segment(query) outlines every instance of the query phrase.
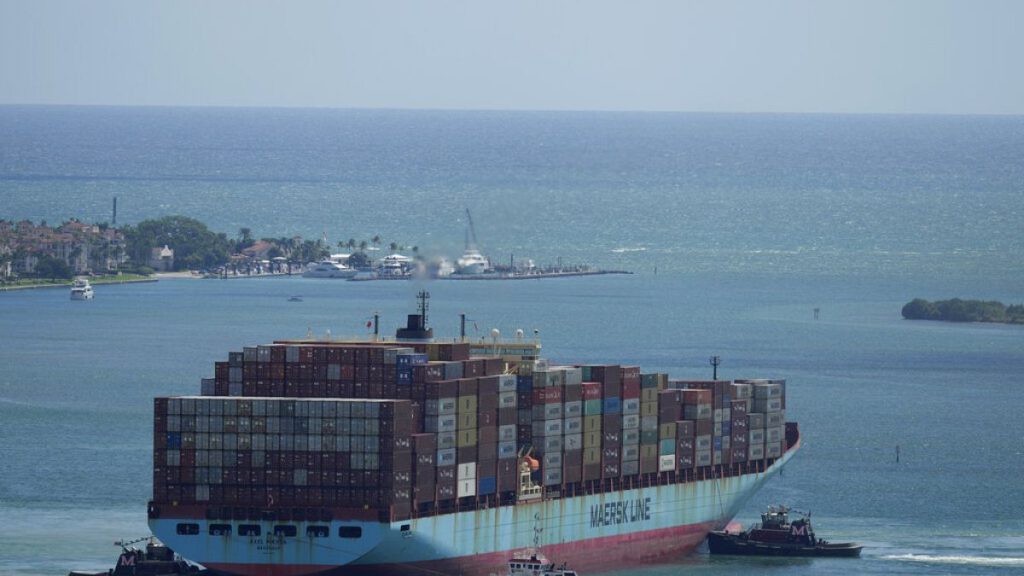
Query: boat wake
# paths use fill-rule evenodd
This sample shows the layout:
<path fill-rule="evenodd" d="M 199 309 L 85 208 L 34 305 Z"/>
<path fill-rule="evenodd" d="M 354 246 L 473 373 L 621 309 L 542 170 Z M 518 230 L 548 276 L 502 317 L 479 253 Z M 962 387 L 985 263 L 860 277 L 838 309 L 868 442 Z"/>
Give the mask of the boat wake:
<path fill-rule="evenodd" d="M 644 247 L 631 247 L 633 248 L 625 247 L 616 248 L 611 250 L 612 253 L 619 253 L 617 254 L 632 252 L 640 252 L 648 250 Z"/>
<path fill-rule="evenodd" d="M 903 554 L 884 556 L 881 559 L 888 560 L 934 564 L 941 564 L 998 567 L 1013 567 L 1024 566 L 1024 557 L 995 557 L 952 555 Z"/>

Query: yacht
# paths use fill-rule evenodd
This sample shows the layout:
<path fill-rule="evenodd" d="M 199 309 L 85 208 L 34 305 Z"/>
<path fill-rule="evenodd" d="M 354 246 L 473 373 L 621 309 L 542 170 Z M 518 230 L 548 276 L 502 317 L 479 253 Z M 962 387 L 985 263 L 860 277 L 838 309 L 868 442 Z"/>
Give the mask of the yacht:
<path fill-rule="evenodd" d="M 84 278 L 76 278 L 72 286 L 70 297 L 73 300 L 88 300 L 93 299 L 94 295 L 93 289 L 88 280 Z"/>
<path fill-rule="evenodd" d="M 491 268 L 489 260 L 478 251 L 475 247 L 469 246 L 465 251 L 463 255 L 456 261 L 456 273 L 463 275 L 479 275 L 488 272 Z"/>
<path fill-rule="evenodd" d="M 307 267 L 307 270 L 303 273 L 303 277 L 312 278 L 336 278 L 347 279 L 353 277 L 357 271 L 353 268 L 329 260 L 325 260 Z"/>

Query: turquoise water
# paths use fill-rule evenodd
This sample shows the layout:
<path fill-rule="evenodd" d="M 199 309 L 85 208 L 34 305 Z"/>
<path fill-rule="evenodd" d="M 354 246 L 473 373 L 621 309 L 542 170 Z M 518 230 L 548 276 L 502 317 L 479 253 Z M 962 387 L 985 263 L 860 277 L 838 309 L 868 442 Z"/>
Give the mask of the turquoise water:
<path fill-rule="evenodd" d="M 456 335 L 460 311 L 468 314 L 474 334 L 539 330 L 547 357 L 560 362 L 617 361 L 686 377 L 710 377 L 709 355 L 721 355 L 723 377 L 787 377 L 789 419 L 799 421 L 806 441 L 783 475 L 754 496 L 738 520 L 749 524 L 766 505 L 782 502 L 813 512 L 820 535 L 835 541 L 856 540 L 868 546 L 861 561 L 713 559 L 703 550 L 668 566 L 638 567 L 629 574 L 736 573 L 1010 574 L 1024 571 L 1024 501 L 1019 482 L 1024 473 L 1024 332 L 1021 327 L 907 322 L 898 311 L 910 298 L 972 297 L 1024 302 L 1024 208 L 1021 203 L 1024 121 L 1007 118 L 542 114 L 164 109 L 0 109 L 0 219 L 105 219 L 112 195 L 119 196 L 119 223 L 176 212 L 194 216 L 231 235 L 244 225 L 261 235 L 381 236 L 456 251 L 462 241 L 461 209 L 471 207 L 485 251 L 631 268 L 636 275 L 511 282 L 355 283 L 288 278 L 219 281 L 181 280 L 99 287 L 94 302 L 71 302 L 63 289 L 0 294 L 0 573 L 27 576 L 111 566 L 115 539 L 145 535 L 145 505 L 150 489 L 152 396 L 193 393 L 229 350 L 308 333 L 359 334 L 376 310 L 388 332 L 402 322 L 424 285 L 432 294 L 431 322 L 440 334 Z"/>

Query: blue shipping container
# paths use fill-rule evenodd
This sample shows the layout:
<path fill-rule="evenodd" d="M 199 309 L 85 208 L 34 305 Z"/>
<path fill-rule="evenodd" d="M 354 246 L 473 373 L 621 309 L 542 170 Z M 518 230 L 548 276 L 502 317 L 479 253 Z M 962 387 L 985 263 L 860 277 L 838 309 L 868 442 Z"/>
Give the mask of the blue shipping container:
<path fill-rule="evenodd" d="M 167 449 L 181 449 L 181 437 L 180 433 L 176 432 L 168 432 L 167 435 Z"/>
<path fill-rule="evenodd" d="M 616 414 L 621 413 L 621 399 L 618 397 L 606 397 L 603 402 L 603 414 Z"/>
<path fill-rule="evenodd" d="M 411 384 L 413 381 L 413 374 L 411 366 L 409 367 L 401 367 L 397 368 L 396 377 L 396 381 L 398 384 L 407 385 Z"/>
<path fill-rule="evenodd" d="M 478 484 L 477 493 L 483 495 L 496 493 L 496 477 L 482 477 L 478 479 Z"/>
<path fill-rule="evenodd" d="M 532 392 L 533 386 L 533 380 L 532 376 L 517 376 L 517 391 L 522 392 Z"/>

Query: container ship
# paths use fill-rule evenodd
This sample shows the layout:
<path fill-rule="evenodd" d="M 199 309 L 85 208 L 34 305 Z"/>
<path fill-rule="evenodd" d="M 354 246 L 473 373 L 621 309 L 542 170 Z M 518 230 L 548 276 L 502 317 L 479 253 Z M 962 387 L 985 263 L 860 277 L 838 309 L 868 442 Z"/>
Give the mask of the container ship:
<path fill-rule="evenodd" d="M 147 512 L 152 533 L 184 557 L 218 573 L 245 575 L 365 574 L 482 575 L 504 573 L 511 554 L 540 546 L 546 556 L 584 573 L 675 560 L 700 544 L 709 531 L 723 528 L 757 489 L 786 463 L 801 443 L 797 424 L 785 422 L 784 380 L 683 381 L 628 365 L 556 365 L 540 357 L 540 342 L 522 340 L 472 344 L 463 340 L 435 341 L 426 323 L 426 299 L 394 339 L 368 338 L 364 341 L 285 340 L 228 353 L 194 396 L 155 398 L 153 493 Z"/>

